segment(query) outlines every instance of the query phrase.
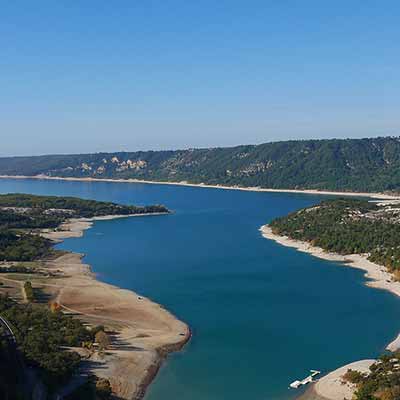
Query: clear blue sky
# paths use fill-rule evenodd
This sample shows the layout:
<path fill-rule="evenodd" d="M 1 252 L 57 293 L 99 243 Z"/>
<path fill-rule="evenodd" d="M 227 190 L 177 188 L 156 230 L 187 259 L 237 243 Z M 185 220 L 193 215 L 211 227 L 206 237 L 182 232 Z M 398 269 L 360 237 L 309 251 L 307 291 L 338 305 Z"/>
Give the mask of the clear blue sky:
<path fill-rule="evenodd" d="M 84 152 L 220 146 L 301 138 L 364 137 L 383 135 L 400 135 L 400 1 L 351 1 L 220 0 L 174 1 L 163 0 L 97 1 L 44 0 L 38 1 L 0 1 L 0 155 Z"/>

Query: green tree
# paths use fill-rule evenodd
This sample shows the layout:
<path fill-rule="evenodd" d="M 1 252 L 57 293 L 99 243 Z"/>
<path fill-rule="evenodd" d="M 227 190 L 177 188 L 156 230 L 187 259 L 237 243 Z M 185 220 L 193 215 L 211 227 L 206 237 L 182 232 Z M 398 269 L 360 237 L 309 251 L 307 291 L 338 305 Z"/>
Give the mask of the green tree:
<path fill-rule="evenodd" d="M 32 285 L 30 281 L 26 281 L 24 284 L 24 288 L 25 294 L 26 297 L 29 302 L 33 302 L 34 300 L 34 291 Z"/>
<path fill-rule="evenodd" d="M 96 343 L 99 345 L 99 350 L 102 351 L 106 350 L 110 345 L 111 343 L 110 339 L 108 334 L 101 330 L 96 333 L 95 338 Z"/>

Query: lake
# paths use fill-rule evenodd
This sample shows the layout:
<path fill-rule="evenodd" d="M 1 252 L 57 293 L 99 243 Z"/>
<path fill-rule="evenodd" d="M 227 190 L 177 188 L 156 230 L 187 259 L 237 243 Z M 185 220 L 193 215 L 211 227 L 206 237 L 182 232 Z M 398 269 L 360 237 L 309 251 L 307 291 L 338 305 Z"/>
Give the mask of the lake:
<path fill-rule="evenodd" d="M 66 195 L 138 205 L 162 203 L 174 211 L 173 215 L 131 218 L 98 222 L 80 238 L 67 240 L 57 247 L 86 254 L 85 262 L 90 264 L 101 280 L 136 291 L 160 303 L 192 327 L 193 338 L 183 351 L 170 356 L 146 395 L 146 400 L 244 400 L 285 400 L 293 398 L 301 392 L 287 389 L 290 381 L 307 376 L 310 368 L 326 372 L 348 362 L 379 355 L 400 330 L 400 301 L 393 294 L 366 287 L 363 272 L 332 262 L 324 261 L 264 239 L 258 229 L 273 218 L 319 202 L 324 196 L 278 193 L 265 193 L 162 185 L 32 180 L 0 180 L 0 193 L 19 192 L 52 195 Z"/>

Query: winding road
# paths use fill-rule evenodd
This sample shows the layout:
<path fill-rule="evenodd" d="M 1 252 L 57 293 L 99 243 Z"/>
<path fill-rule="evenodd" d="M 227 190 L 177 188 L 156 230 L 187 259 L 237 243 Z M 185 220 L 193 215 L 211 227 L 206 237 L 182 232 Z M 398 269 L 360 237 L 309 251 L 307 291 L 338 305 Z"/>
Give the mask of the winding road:
<path fill-rule="evenodd" d="M 16 345 L 16 338 L 12 329 L 6 319 L 4 319 L 1 315 L 0 317 L 0 324 L 5 330 L 7 332 L 6 337 L 15 347 Z"/>

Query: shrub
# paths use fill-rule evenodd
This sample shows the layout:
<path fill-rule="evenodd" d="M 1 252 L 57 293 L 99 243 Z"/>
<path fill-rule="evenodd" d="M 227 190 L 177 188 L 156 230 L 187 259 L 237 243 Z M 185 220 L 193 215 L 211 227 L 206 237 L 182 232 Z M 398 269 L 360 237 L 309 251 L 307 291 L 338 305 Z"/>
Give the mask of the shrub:
<path fill-rule="evenodd" d="M 108 379 L 98 379 L 96 383 L 96 394 L 100 399 L 105 400 L 110 399 L 111 395 L 112 392 L 110 383 Z"/>
<path fill-rule="evenodd" d="M 29 302 L 33 302 L 34 300 L 34 293 L 32 285 L 30 281 L 26 281 L 24 284 L 24 289 L 26 297 Z"/>
<path fill-rule="evenodd" d="M 358 384 L 364 380 L 365 376 L 364 374 L 358 371 L 350 369 L 348 369 L 346 373 L 343 375 L 343 379 L 348 382 L 355 384 Z"/>
<path fill-rule="evenodd" d="M 106 350 L 111 343 L 109 336 L 103 331 L 100 331 L 96 333 L 95 338 L 96 343 L 99 345 L 99 348 L 102 352 L 102 350 Z"/>

